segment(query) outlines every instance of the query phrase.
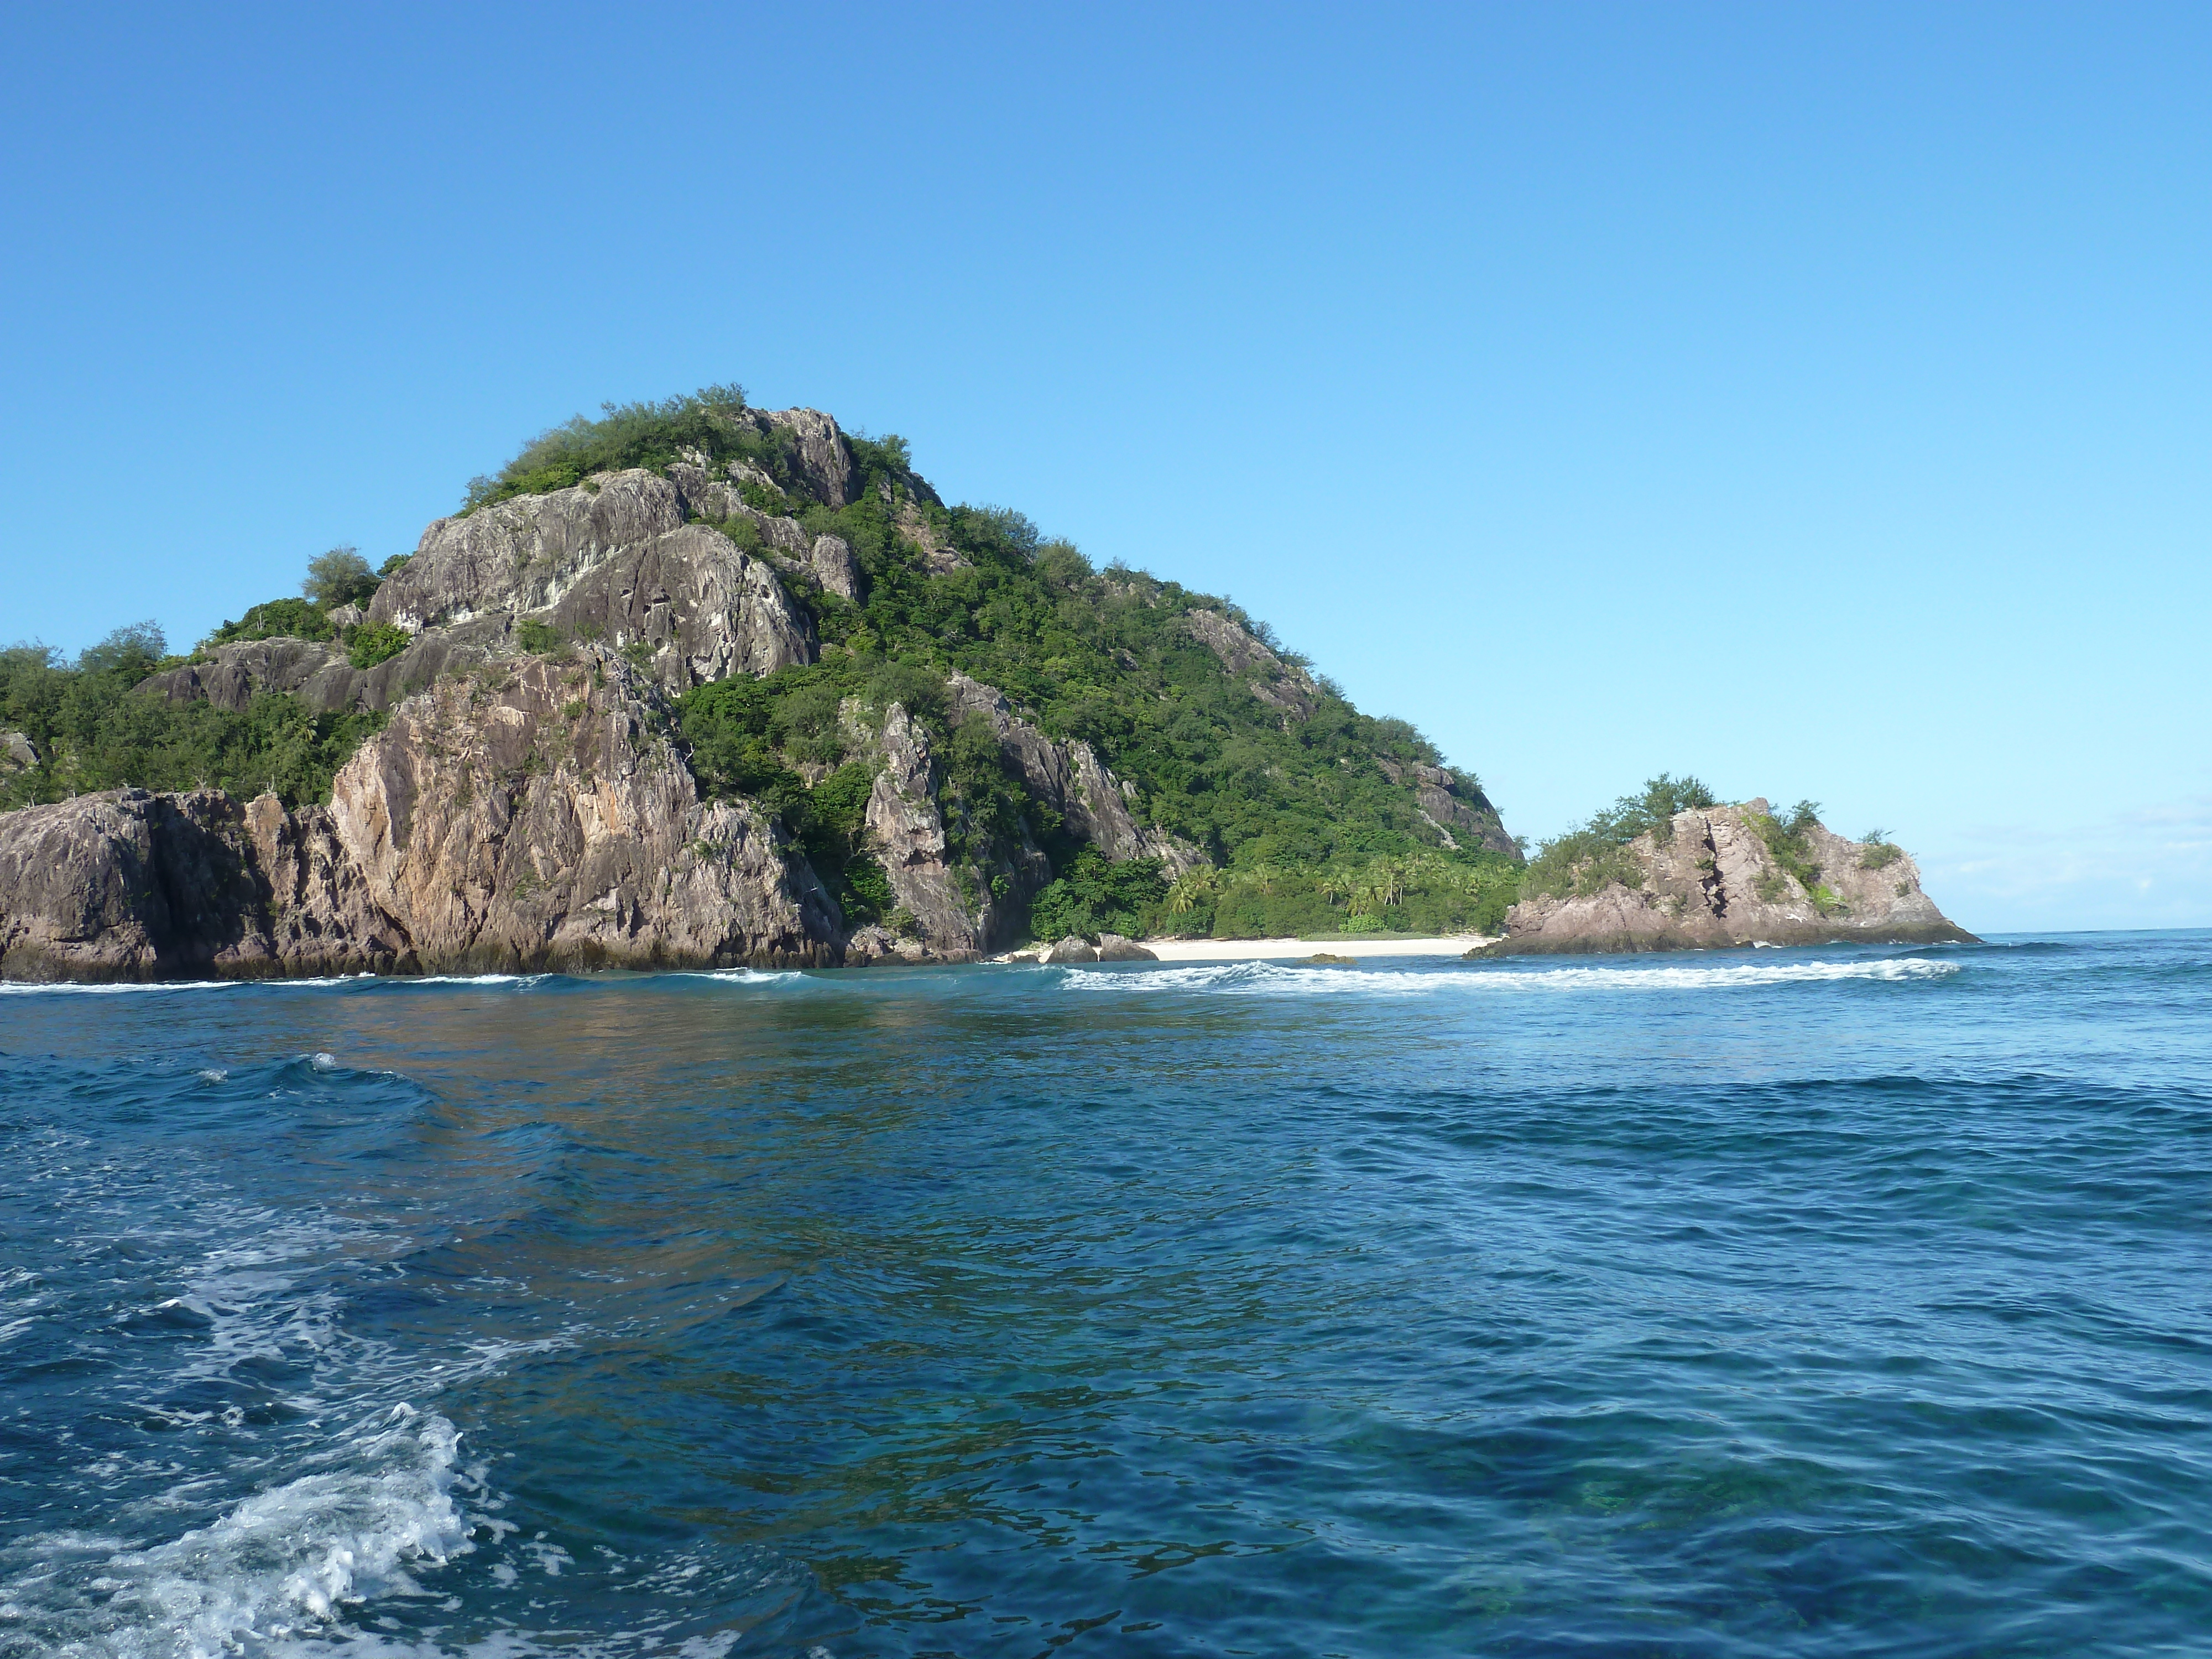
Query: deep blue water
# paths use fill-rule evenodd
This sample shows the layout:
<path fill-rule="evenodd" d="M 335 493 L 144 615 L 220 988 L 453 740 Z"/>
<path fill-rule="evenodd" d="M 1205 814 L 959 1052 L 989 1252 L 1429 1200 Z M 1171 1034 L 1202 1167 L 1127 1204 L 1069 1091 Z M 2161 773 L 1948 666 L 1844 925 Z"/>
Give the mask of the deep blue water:
<path fill-rule="evenodd" d="M 390 1654 L 1954 1656 L 2212 1653 L 2212 933 L 2069 936 L 1932 951 L 1779 951 L 1656 961 L 684 975 L 0 993 L 0 1654 Z"/>

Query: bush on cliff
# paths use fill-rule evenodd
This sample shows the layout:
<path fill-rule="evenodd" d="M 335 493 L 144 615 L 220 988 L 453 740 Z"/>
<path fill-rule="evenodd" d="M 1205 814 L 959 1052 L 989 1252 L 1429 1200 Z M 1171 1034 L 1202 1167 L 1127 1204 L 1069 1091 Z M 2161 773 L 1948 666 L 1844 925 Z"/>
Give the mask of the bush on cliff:
<path fill-rule="evenodd" d="M 380 580 L 354 546 L 346 544 L 311 559 L 302 586 L 303 597 L 320 611 L 364 602 L 373 596 Z"/>
<path fill-rule="evenodd" d="M 350 665 L 358 669 L 367 670 L 402 653 L 413 639 L 406 630 L 390 623 L 366 623 L 347 629 L 345 636 Z"/>

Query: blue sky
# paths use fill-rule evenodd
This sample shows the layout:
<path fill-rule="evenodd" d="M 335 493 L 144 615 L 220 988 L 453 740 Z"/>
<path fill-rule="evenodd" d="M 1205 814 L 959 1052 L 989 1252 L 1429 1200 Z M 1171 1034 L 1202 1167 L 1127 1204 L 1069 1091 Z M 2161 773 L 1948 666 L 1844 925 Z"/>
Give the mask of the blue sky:
<path fill-rule="evenodd" d="M 1371 711 L 1408 716 L 1486 781 L 1512 830 L 1540 838 L 1662 769 L 1697 773 L 1724 796 L 1814 797 L 1846 834 L 1882 824 L 1917 853 L 1938 901 L 1976 929 L 2212 925 L 2211 315 L 2212 13 L 2203 8 L 1992 6 L 1002 9 L 499 8 L 16 10 L 0 139 L 6 387 L 0 422 L 16 495 L 0 534 L 0 632 L 76 649 L 117 623 L 153 616 L 181 643 L 295 584 L 306 558 L 337 541 L 398 552 L 530 434 L 580 410 L 736 379 L 763 404 L 813 404 L 869 432 L 900 432 L 946 496 L 1020 507 L 1048 532 L 1249 605 Z"/>

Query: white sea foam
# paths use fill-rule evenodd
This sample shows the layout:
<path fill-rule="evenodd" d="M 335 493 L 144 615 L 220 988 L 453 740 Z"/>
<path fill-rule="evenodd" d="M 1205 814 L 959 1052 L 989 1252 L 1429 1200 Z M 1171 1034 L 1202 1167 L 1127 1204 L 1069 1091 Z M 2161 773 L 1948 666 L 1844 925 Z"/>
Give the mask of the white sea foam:
<path fill-rule="evenodd" d="M 803 971 L 795 969 L 766 970 L 741 968 L 703 971 L 682 976 L 702 978 L 725 983 L 763 987 L 786 982 L 803 981 L 806 976 Z"/>
<path fill-rule="evenodd" d="M 167 981 L 88 983 L 9 981 L 0 982 L 0 995 L 103 995 L 132 994 L 163 994 L 235 989 L 248 981 Z M 282 981 L 295 984 L 338 982 L 334 981 Z"/>
<path fill-rule="evenodd" d="M 467 975 L 382 975 L 366 972 L 352 975 L 286 978 L 160 981 L 93 983 L 0 981 L 0 995 L 82 995 L 158 994 L 232 991 L 252 988 L 265 990 L 324 989 L 370 984 L 396 986 L 513 986 L 531 988 L 554 975 L 543 975 L 483 974 Z"/>
<path fill-rule="evenodd" d="M 0 995 L 61 995 L 166 994 L 241 990 L 251 987 L 264 989 L 312 989 L 339 987 L 375 979 L 377 975 L 363 974 L 355 975 L 291 978 L 128 981 L 95 983 L 0 981 Z"/>
<path fill-rule="evenodd" d="M 1843 981 L 1897 982 L 1942 979 L 1958 972 L 1960 964 L 1918 958 L 1893 958 L 1838 963 L 1815 962 L 1657 967 L 1579 966 L 1542 969 L 1504 969 L 1468 964 L 1439 971 L 1390 972 L 1255 962 L 1109 973 L 1066 969 L 1061 988 L 1074 991 L 1114 993 L 1197 991 L 1256 995 L 1340 995 L 1354 993 L 1403 997 L 1466 993 L 1553 993 L 1578 991 L 1666 991 L 1749 988 L 1799 983 Z"/>
<path fill-rule="evenodd" d="M 426 986 L 432 985 L 454 985 L 483 986 L 509 985 L 525 987 L 533 987 L 555 975 L 544 974 L 523 975 L 487 973 L 465 975 L 391 975 L 386 982 L 397 985 Z"/>
<path fill-rule="evenodd" d="M 88 1581 L 98 1599 L 66 1622 L 78 1626 L 61 1650 L 123 1659 L 151 1659 L 156 1655 L 210 1659 L 246 1652 L 279 1650 L 328 1629 L 345 1607 L 380 1595 L 420 1593 L 414 1575 L 471 1550 L 469 1523 L 453 1500 L 454 1465 L 460 1437 L 447 1419 L 401 1404 L 361 1425 L 318 1461 L 342 1466 L 307 1474 L 237 1503 L 210 1524 L 150 1545 L 61 1532 L 25 1540 L 51 1569 L 74 1564 L 98 1573 Z"/>

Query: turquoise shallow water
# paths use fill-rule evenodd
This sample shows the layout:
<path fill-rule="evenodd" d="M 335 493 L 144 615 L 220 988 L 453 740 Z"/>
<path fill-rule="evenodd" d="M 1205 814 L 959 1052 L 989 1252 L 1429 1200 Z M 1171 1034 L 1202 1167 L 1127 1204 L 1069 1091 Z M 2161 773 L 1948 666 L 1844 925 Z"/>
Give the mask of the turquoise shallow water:
<path fill-rule="evenodd" d="M 896 971 L 0 993 L 0 1654 L 1188 1655 L 2172 1655 L 2212 1649 L 2212 934 L 2065 936 L 1936 951 L 1777 951 L 1661 961 Z"/>

